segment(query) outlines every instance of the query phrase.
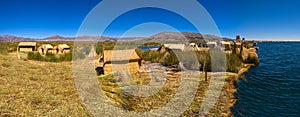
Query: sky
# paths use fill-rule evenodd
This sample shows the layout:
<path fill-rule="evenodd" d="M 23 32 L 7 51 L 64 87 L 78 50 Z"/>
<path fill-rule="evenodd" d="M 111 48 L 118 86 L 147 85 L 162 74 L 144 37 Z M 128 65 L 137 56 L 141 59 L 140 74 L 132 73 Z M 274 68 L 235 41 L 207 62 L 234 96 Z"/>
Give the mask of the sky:
<path fill-rule="evenodd" d="M 223 37 L 235 38 L 236 35 L 240 35 L 248 39 L 265 40 L 300 40 L 300 0 L 197 0 L 207 11 L 212 17 Z M 72 37 L 76 36 L 81 24 L 90 11 L 98 4 L 102 1 L 100 0 L 0 0 L 0 35 L 12 35 L 24 37 L 43 38 L 54 35 L 60 35 L 68 37 Z M 162 9 L 146 8 L 142 9 L 139 9 L 123 14 L 110 25 L 104 34 L 104 36 L 118 36 L 123 34 L 127 30 L 141 23 L 154 22 L 158 22 L 170 25 L 180 31 L 186 31 L 195 32 L 195 29 L 191 23 L 179 15 Z M 144 36 L 148 36 L 158 31 L 168 30 L 163 28 L 155 29 L 149 28 L 147 33 L 145 32 Z M 143 36 L 143 34 L 131 35 L 134 36 Z M 188 6 L 181 6 L 184 8 L 188 8 Z"/>

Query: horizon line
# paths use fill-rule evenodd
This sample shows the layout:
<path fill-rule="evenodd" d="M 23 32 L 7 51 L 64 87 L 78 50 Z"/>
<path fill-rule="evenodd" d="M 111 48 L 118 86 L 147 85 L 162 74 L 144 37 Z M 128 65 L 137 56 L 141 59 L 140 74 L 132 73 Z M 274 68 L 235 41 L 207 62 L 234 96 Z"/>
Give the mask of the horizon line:
<path fill-rule="evenodd" d="M 107 35 L 75 35 L 71 36 L 69 35 L 55 34 L 50 36 L 42 37 L 36 37 L 24 36 L 9 34 L 1 34 L 0 36 L 13 36 L 22 38 L 39 39 L 43 39 L 55 36 L 60 36 L 64 38 L 74 38 L 87 36 L 94 37 L 101 37 L 101 36 L 105 37 L 114 38 L 148 38 L 152 36 L 130 36 L 122 37 Z M 261 39 L 257 38 L 246 38 L 246 40 L 263 41 L 292 41 L 290 42 L 295 41 L 300 42 L 300 38 L 287 39 L 277 38 L 259 38 Z M 234 39 L 236 38 L 232 38 L 228 36 L 223 36 L 220 38 L 227 38 L 235 40 Z M 204 34 L 200 33 L 200 34 L 205 35 L 211 35 L 209 34 Z M 194 33 L 196 32 L 192 32 L 190 33 Z M 184 32 L 179 32 L 182 33 Z M 157 34 L 159 34 L 158 32 Z"/>

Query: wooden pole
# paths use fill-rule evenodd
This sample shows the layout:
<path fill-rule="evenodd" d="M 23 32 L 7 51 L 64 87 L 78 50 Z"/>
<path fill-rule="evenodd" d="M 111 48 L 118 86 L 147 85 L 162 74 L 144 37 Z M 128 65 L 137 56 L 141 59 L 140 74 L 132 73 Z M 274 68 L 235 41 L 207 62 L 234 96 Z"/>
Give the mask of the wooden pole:
<path fill-rule="evenodd" d="M 207 81 L 207 72 L 206 59 L 204 62 L 204 67 L 205 77 L 205 81 Z"/>
<path fill-rule="evenodd" d="M 207 70 L 205 68 L 205 81 L 208 81 L 207 76 Z"/>
<path fill-rule="evenodd" d="M 18 59 L 21 59 L 19 53 L 19 45 L 17 48 L 17 55 Z"/>

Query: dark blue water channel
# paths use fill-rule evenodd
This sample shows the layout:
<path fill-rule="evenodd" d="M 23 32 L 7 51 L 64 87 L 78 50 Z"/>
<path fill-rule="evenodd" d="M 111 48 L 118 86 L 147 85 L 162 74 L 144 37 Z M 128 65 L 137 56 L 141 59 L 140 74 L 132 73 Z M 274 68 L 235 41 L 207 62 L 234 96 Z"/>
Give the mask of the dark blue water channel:
<path fill-rule="evenodd" d="M 146 50 L 157 49 L 161 47 L 162 46 L 140 46 L 137 48 L 143 49 L 141 50 Z"/>
<path fill-rule="evenodd" d="M 282 117 L 287 117 L 296 116 L 300 117 L 300 43 L 294 42 L 266 42 L 264 43 L 259 43 L 259 49 L 257 52 L 259 56 L 260 63 L 259 66 L 251 68 L 248 73 L 245 74 L 246 80 L 239 80 L 238 90 L 236 94 L 238 101 L 235 106 L 231 110 L 235 117 L 251 117 L 255 116 L 260 117 L 271 117 L 275 116 Z"/>

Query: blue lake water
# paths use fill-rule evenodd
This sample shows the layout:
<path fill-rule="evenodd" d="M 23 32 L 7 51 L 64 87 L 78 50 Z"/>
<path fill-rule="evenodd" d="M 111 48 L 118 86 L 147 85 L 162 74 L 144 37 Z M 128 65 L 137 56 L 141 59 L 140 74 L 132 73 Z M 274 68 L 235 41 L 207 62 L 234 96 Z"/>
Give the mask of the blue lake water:
<path fill-rule="evenodd" d="M 300 117 L 300 43 L 292 42 L 266 42 L 264 43 L 259 43 L 259 49 L 257 52 L 259 56 L 260 63 L 259 66 L 250 69 L 248 73 L 245 74 L 246 80 L 239 80 L 239 84 L 238 89 L 236 96 L 239 100 L 236 104 L 231 110 L 235 117 L 251 117 L 256 116 L 260 117 L 262 116 L 269 117 L 278 116 L 283 117 L 281 116 L 287 117 L 296 116 Z"/>
<path fill-rule="evenodd" d="M 139 46 L 138 48 L 143 49 L 141 50 L 146 50 L 157 49 L 161 47 L 159 46 Z"/>

